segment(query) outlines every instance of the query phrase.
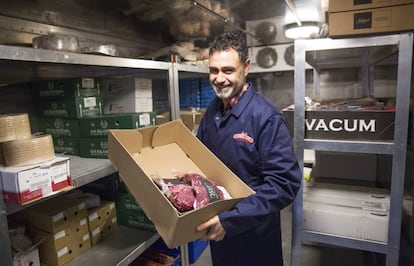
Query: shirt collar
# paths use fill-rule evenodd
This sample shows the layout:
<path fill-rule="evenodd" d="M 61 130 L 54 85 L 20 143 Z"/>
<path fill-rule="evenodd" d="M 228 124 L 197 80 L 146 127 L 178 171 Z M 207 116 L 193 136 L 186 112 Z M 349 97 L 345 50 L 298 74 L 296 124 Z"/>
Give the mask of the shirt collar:
<path fill-rule="evenodd" d="M 226 113 L 230 111 L 239 101 L 242 96 L 243 96 L 250 86 L 250 83 L 249 85 L 242 89 L 239 94 L 236 95 L 230 99 L 228 104 L 224 111 L 224 113 Z"/>

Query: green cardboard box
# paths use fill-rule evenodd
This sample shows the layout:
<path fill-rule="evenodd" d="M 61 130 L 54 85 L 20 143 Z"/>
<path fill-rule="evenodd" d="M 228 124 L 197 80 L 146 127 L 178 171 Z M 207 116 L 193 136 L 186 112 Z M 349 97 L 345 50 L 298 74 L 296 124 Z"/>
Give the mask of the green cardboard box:
<path fill-rule="evenodd" d="M 79 140 L 80 152 L 79 156 L 86 158 L 108 158 L 107 153 L 108 155 L 108 141 L 106 137 L 104 138 L 82 138 Z"/>
<path fill-rule="evenodd" d="M 38 130 L 45 133 L 50 134 L 54 137 L 63 137 L 80 138 L 80 132 L 79 121 L 78 119 L 60 118 L 61 117 L 53 118 L 48 118 L 44 117 L 42 118 L 37 118 L 37 122 Z"/>
<path fill-rule="evenodd" d="M 59 154 L 72 155 L 78 155 L 80 154 L 79 143 L 79 138 L 77 138 L 53 136 L 53 140 L 55 153 Z"/>
<path fill-rule="evenodd" d="M 117 216 L 118 224 L 127 226 L 132 227 L 143 229 L 145 230 L 156 231 L 154 224 L 151 221 L 142 210 L 133 210 L 117 209 Z"/>
<path fill-rule="evenodd" d="M 143 113 L 119 114 L 114 114 L 102 115 L 97 117 L 85 118 L 80 119 L 80 133 L 81 137 L 90 138 L 98 138 L 107 137 L 109 129 L 132 129 L 141 128 L 149 126 L 154 126 L 156 122 L 156 116 L 155 112 L 147 112 Z"/>
<path fill-rule="evenodd" d="M 101 96 L 99 97 L 67 98 L 47 100 L 46 99 L 42 100 L 36 101 L 35 106 L 35 110 L 38 116 L 49 117 L 56 117 L 77 118 L 88 117 L 100 115 L 103 113 L 103 100 Z"/>
<path fill-rule="evenodd" d="M 92 78 L 76 78 L 74 79 L 70 79 L 46 81 L 41 81 L 32 83 L 32 89 L 33 96 L 41 98 L 63 98 L 78 97 L 82 98 L 87 97 L 102 97 L 101 84 L 101 80 Z"/>

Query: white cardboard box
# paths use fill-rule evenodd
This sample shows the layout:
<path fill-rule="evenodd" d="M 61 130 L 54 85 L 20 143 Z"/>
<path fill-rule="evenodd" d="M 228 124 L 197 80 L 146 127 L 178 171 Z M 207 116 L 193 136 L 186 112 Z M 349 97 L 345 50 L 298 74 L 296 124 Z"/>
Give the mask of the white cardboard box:
<path fill-rule="evenodd" d="M 360 239 L 381 242 L 387 242 L 389 217 L 388 213 L 380 212 L 375 212 L 361 208 L 334 205 L 320 202 L 313 202 L 304 200 L 303 211 L 303 226 L 305 230 L 313 231 L 345 237 L 356 239 Z"/>
<path fill-rule="evenodd" d="M 390 198 L 388 190 L 376 188 L 322 183 L 305 183 L 303 196 L 304 202 L 303 214 L 304 220 L 304 229 L 329 234 L 358 239 L 387 242 L 388 232 Z"/>
<path fill-rule="evenodd" d="M 13 257 L 13 266 L 40 266 L 39 252 L 37 246 L 36 244 L 36 246 L 24 252 Z"/>
<path fill-rule="evenodd" d="M 104 103 L 104 113 L 107 114 L 127 113 L 142 112 L 153 112 L 153 99 L 151 98 L 139 97 L 141 98 L 123 97 L 111 97 L 109 98 L 105 98 Z"/>
<path fill-rule="evenodd" d="M 21 204 L 27 203 L 36 199 L 51 195 L 52 193 L 70 185 L 71 183 L 69 163 L 70 159 L 69 157 L 56 157 L 55 159 L 43 162 L 43 163 L 26 166 L 16 167 L 0 167 L 0 171 L 3 187 L 3 195 L 6 202 L 9 202 Z"/>
<path fill-rule="evenodd" d="M 389 210 L 390 198 L 390 194 L 387 189 L 383 189 L 371 187 L 355 186 L 338 184 L 310 182 L 304 182 L 304 198 L 314 201 L 349 206 L 359 207 L 370 202 L 377 203 L 381 205 L 383 209 Z"/>
<path fill-rule="evenodd" d="M 110 79 L 102 79 L 102 85 L 104 98 L 120 97 L 123 98 L 152 98 L 152 79 L 136 78 L 112 78 Z"/>

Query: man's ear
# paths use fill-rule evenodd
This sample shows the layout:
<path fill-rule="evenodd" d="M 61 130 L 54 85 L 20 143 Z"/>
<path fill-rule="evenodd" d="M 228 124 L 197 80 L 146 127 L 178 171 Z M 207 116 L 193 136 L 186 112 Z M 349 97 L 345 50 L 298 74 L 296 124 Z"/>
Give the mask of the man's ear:
<path fill-rule="evenodd" d="M 246 76 L 249 72 L 251 62 L 250 58 L 247 58 L 244 64 L 244 70 Z"/>

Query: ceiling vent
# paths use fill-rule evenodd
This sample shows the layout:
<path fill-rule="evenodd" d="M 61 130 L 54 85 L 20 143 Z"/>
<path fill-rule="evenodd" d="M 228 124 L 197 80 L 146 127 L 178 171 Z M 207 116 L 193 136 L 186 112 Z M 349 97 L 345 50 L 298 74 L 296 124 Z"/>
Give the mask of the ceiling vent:
<path fill-rule="evenodd" d="M 278 45 L 252 47 L 249 48 L 249 55 L 251 59 L 251 72 L 263 72 L 282 71 L 286 71 L 293 70 L 294 62 L 294 44 L 280 44 Z"/>
<path fill-rule="evenodd" d="M 256 20 L 246 21 L 246 30 L 255 36 L 247 35 L 247 46 L 258 46 L 279 44 L 286 43 L 292 43 L 292 40 L 285 37 L 284 30 L 284 17 L 281 16 L 277 17 L 272 17 L 274 18 Z"/>

